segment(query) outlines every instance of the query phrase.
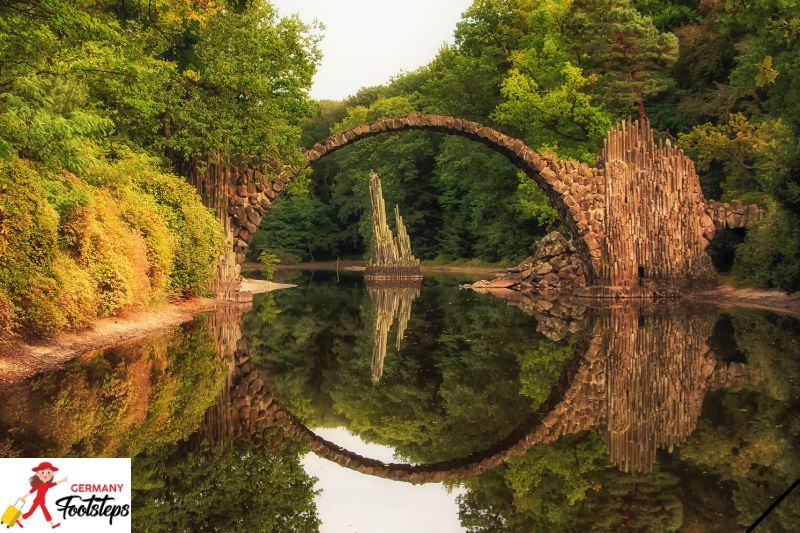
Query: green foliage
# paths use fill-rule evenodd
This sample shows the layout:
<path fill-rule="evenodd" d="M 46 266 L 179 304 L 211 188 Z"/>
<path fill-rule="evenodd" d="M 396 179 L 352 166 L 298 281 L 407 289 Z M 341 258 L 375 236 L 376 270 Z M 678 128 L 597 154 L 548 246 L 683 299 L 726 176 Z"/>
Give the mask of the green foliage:
<path fill-rule="evenodd" d="M 190 185 L 163 171 L 175 161 L 198 157 L 232 157 L 293 163 L 299 155 L 296 145 L 301 123 L 310 111 L 306 93 L 318 59 L 317 36 L 296 18 L 279 18 L 269 2 L 205 2 L 63 2 L 38 0 L 0 5 L 0 163 L 2 167 L 2 266 L 0 270 L 0 292 L 9 309 L 3 313 L 3 327 L 34 337 L 85 326 L 98 316 L 108 316 L 170 296 L 200 294 L 213 274 L 224 241 L 220 226 Z"/>
<path fill-rule="evenodd" d="M 280 263 L 280 258 L 275 253 L 268 249 L 261 251 L 258 258 L 261 265 L 261 272 L 265 280 L 271 280 L 274 275 L 276 265 Z"/>
<path fill-rule="evenodd" d="M 593 104 L 591 95 L 585 92 L 585 88 L 596 80 L 583 76 L 581 69 L 567 62 L 563 64 L 559 75 L 554 76 L 549 87 L 542 86 L 535 76 L 540 76 L 542 59 L 534 48 L 516 62 L 517 66 L 510 71 L 503 83 L 502 91 L 506 100 L 497 107 L 494 117 L 501 123 L 523 125 L 526 136 L 534 147 L 560 153 L 565 156 L 591 163 L 595 160 L 598 146 L 611 126 L 610 116 L 598 106 Z"/>
<path fill-rule="evenodd" d="M 624 527 L 637 531 L 678 531 L 683 524 L 682 503 L 679 498 L 678 477 L 671 473 L 657 470 L 646 475 L 629 475 L 607 465 L 607 451 L 599 432 L 585 432 L 562 437 L 556 443 L 535 445 L 524 455 L 493 471 L 467 481 L 468 494 L 459 498 L 459 517 L 470 532 L 516 531 L 614 531 Z"/>
<path fill-rule="evenodd" d="M 170 81 L 174 88 L 166 105 L 170 115 L 172 136 L 160 141 L 184 156 L 212 154 L 236 154 L 251 158 L 282 160 L 286 162 L 297 160 L 299 155 L 292 141 L 298 136 L 300 123 L 310 111 L 306 94 L 319 57 L 316 47 L 317 37 L 297 18 L 278 18 L 275 8 L 266 2 L 250 2 L 245 9 L 229 10 L 212 15 L 196 30 L 187 27 L 195 42 L 183 50 L 188 60 L 181 75 Z"/>
<path fill-rule="evenodd" d="M 796 291 L 800 286 L 800 215 L 782 208 L 774 206 L 754 228 L 749 229 L 744 241 L 737 250 L 736 257 L 733 267 L 733 272 L 737 279 L 745 283 L 790 292 Z"/>
<path fill-rule="evenodd" d="M 158 453 L 135 461 L 133 504 L 137 512 L 133 514 L 134 530 L 146 532 L 199 531 L 286 532 L 308 532 L 318 530 L 320 523 L 316 513 L 314 479 L 306 474 L 299 460 L 299 451 L 289 447 L 275 450 L 253 450 L 236 448 L 223 454 L 214 454 L 203 448 L 199 452 L 185 451 L 178 447 L 165 449 Z"/>
<path fill-rule="evenodd" d="M 259 230 L 252 238 L 249 250 L 250 257 L 257 260 L 260 254 L 270 248 L 289 261 L 312 260 L 319 257 L 334 257 L 338 255 L 341 236 L 330 231 L 330 227 L 335 227 L 333 209 L 306 191 L 284 193 L 271 207 L 268 216 L 264 217 Z"/>
<path fill-rule="evenodd" d="M 596 89 L 598 95 L 615 114 L 628 115 L 636 106 L 640 119 L 646 118 L 645 100 L 665 91 L 675 85 L 669 71 L 678 58 L 678 39 L 671 33 L 658 31 L 651 18 L 642 14 L 626 0 L 612 0 L 608 2 L 597 2 L 589 0 L 575 0 L 568 24 L 568 30 L 575 36 L 574 46 L 581 63 L 598 74 Z"/>
<path fill-rule="evenodd" d="M 197 192 L 192 186 L 173 176 L 156 172 L 147 172 L 145 168 L 135 168 L 133 184 L 149 196 L 156 205 L 156 211 L 164 221 L 175 240 L 175 245 L 169 288 L 181 294 L 197 294 L 205 289 L 205 284 L 214 274 L 217 259 L 225 246 L 224 236 L 214 215 L 203 205 Z"/>
<path fill-rule="evenodd" d="M 680 136 L 680 144 L 694 157 L 698 170 L 703 173 L 702 187 L 711 195 L 725 199 L 744 198 L 756 199 L 775 190 L 775 183 L 787 170 L 785 148 L 790 141 L 789 129 L 782 119 L 751 121 L 741 113 L 729 115 L 727 123 L 715 125 L 708 123 L 696 126 L 689 132 Z"/>
<path fill-rule="evenodd" d="M 567 437 L 561 440 L 554 446 L 535 446 L 526 455 L 509 463 L 505 478 L 518 500 L 517 511 L 526 515 L 536 529 L 568 530 L 575 527 L 578 520 L 575 511 L 576 504 L 585 499 L 595 483 L 597 470 L 605 464 L 605 446 L 597 434 L 592 433 L 587 436 Z"/>
<path fill-rule="evenodd" d="M 529 252 L 536 235 L 552 227 L 557 219 L 557 214 L 539 188 L 501 156 L 483 147 L 475 148 L 471 142 L 450 136 L 444 140 L 436 161 L 435 179 L 440 191 L 438 199 L 443 213 L 443 225 L 439 235 L 440 256 L 451 260 L 466 257 L 477 257 L 487 261 L 515 260 Z M 481 176 L 480 180 L 472 182 L 464 179 L 464 176 Z"/>
<path fill-rule="evenodd" d="M 552 386 L 560 376 L 563 368 L 575 351 L 575 342 L 571 339 L 556 343 L 543 338 L 539 343 L 535 344 L 528 350 L 523 351 L 520 356 L 521 361 L 520 368 L 520 394 L 533 400 L 533 406 L 537 407 L 546 400 Z"/>
<path fill-rule="evenodd" d="M 0 187 L 4 192 L 0 197 L 0 245 L 4 259 L 0 267 L 0 290 L 10 300 L 15 331 L 33 337 L 50 335 L 61 329 L 86 327 L 94 318 L 113 315 L 123 309 L 147 304 L 173 294 L 195 294 L 203 290 L 212 273 L 223 242 L 223 236 L 213 215 L 204 207 L 193 188 L 177 177 L 159 172 L 147 158 L 134 158 L 90 166 L 86 172 L 87 182 L 65 171 L 55 172 L 19 159 L 0 163 Z"/>
<path fill-rule="evenodd" d="M 652 18 L 654 26 L 661 31 L 671 31 L 701 21 L 701 15 L 697 8 L 699 2 L 696 0 L 633 0 L 631 3 L 641 14 Z"/>

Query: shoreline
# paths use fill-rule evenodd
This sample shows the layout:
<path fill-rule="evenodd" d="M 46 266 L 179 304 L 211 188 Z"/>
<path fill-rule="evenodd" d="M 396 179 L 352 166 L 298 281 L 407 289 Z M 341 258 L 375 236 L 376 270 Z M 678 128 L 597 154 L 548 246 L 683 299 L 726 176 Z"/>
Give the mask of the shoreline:
<path fill-rule="evenodd" d="M 193 319 L 203 313 L 226 307 L 248 304 L 214 298 L 192 297 L 163 303 L 147 309 L 131 311 L 123 315 L 101 319 L 95 322 L 88 328 L 80 331 L 62 333 L 51 339 L 33 342 L 18 339 L 0 347 L 0 387 L 24 380 L 37 373 L 56 369 L 71 359 L 92 351 L 106 349 L 161 333 Z M 685 300 L 689 302 L 709 303 L 722 308 L 749 308 L 793 316 L 800 316 L 800 294 L 791 295 L 774 290 L 746 288 L 737 288 L 727 283 L 713 289 L 685 295 Z M 242 282 L 242 291 L 256 294 L 289 288 L 295 285 L 245 278 Z M 470 270 L 457 267 L 435 267 L 428 270 L 446 272 L 497 272 L 489 267 L 466 267 Z M 314 263 L 312 270 L 327 270 L 331 263 Z M 306 269 L 308 264 L 286 265 L 286 270 Z M 340 269 L 358 267 L 358 263 L 345 266 L 340 262 Z"/>
<path fill-rule="evenodd" d="M 724 308 L 747 308 L 768 311 L 784 315 L 800 316 L 800 292 L 792 295 L 772 289 L 738 288 L 729 284 L 722 284 L 715 288 L 687 295 L 685 299 L 689 301 L 708 303 Z"/>
<path fill-rule="evenodd" d="M 471 265 L 467 264 L 427 265 L 423 263 L 420 268 L 424 272 L 444 272 L 463 273 L 486 274 L 499 274 L 505 272 L 507 267 L 500 267 Z M 291 263 L 279 264 L 275 265 L 276 270 L 301 270 L 316 271 L 325 270 L 336 271 L 337 261 L 310 261 L 312 262 Z M 365 261 L 357 261 L 350 260 L 346 261 L 339 261 L 338 265 L 339 271 L 363 271 L 367 265 Z M 241 268 L 243 272 L 250 271 L 259 270 L 262 266 L 258 263 L 244 263 Z"/>
<path fill-rule="evenodd" d="M 35 374 L 56 369 L 71 359 L 93 351 L 106 349 L 122 344 L 135 341 L 167 331 L 193 319 L 203 313 L 226 307 L 249 304 L 214 298 L 190 297 L 161 303 L 149 308 L 130 311 L 124 314 L 95 321 L 88 328 L 78 331 L 60 333 L 51 339 L 29 342 L 18 338 L 5 345 L 0 345 L 0 387 L 22 381 Z M 258 280 L 243 279 L 241 290 L 255 294 L 294 287 L 294 285 Z"/>
<path fill-rule="evenodd" d="M 699 303 L 710 304 L 723 309 L 740 308 L 752 309 L 792 316 L 800 318 L 800 292 L 794 295 L 770 289 L 738 288 L 728 284 L 723 284 L 715 288 L 684 295 L 679 299 L 663 301 L 682 303 Z M 537 294 L 531 291 L 518 291 L 502 286 L 474 286 L 470 284 L 463 284 L 461 288 L 489 294 L 495 293 L 502 294 Z M 627 303 L 633 304 L 643 300 L 636 298 L 601 298 L 592 300 L 606 301 L 610 305 L 618 306 Z M 659 300 L 645 300 L 651 304 L 658 304 Z"/>

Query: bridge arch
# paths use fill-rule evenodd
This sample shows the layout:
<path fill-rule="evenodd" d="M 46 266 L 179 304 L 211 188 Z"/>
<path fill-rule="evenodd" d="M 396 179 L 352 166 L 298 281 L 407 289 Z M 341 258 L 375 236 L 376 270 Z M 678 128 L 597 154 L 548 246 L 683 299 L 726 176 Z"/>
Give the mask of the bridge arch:
<path fill-rule="evenodd" d="M 604 210 L 602 169 L 575 162 L 559 160 L 553 155 L 534 151 L 521 140 L 476 122 L 448 116 L 414 113 L 401 117 L 387 118 L 356 126 L 322 140 L 304 152 L 304 160 L 301 164 L 280 169 L 232 165 L 222 169 L 222 180 L 226 183 L 227 213 L 222 214 L 232 239 L 236 262 L 242 263 L 251 238 L 273 202 L 282 191 L 303 169 L 342 148 L 366 138 L 387 133 L 411 130 L 421 130 L 460 136 L 483 144 L 507 158 L 543 189 L 572 235 L 590 284 L 601 265 L 602 223 Z M 195 176 L 193 180 L 200 190 L 207 189 L 207 174 L 215 171 L 209 166 L 203 176 Z"/>
<path fill-rule="evenodd" d="M 596 179 L 598 171 L 584 164 L 570 161 L 565 162 L 550 154 L 536 152 L 521 140 L 474 121 L 442 115 L 413 113 L 405 116 L 381 119 L 373 122 L 359 125 L 333 135 L 315 144 L 305 152 L 306 163 L 288 176 L 287 184 L 303 169 L 307 168 L 317 161 L 349 145 L 366 138 L 387 133 L 414 130 L 428 131 L 459 136 L 482 144 L 507 158 L 543 189 L 573 237 L 579 256 L 585 265 L 589 281 L 594 278 L 591 266 L 591 250 L 598 250 L 595 255 L 599 257 L 599 240 L 596 229 L 592 227 L 588 210 L 601 208 L 590 200 L 595 199 L 592 193 L 597 192 L 599 197 L 601 180 Z M 590 195 L 585 194 L 591 189 Z"/>
<path fill-rule="evenodd" d="M 608 133 L 596 167 L 560 159 L 550 154 L 536 152 L 520 140 L 476 122 L 448 116 L 414 113 L 401 117 L 387 118 L 359 125 L 324 139 L 305 151 L 303 163 L 295 166 L 262 169 L 246 165 L 209 165 L 204 174 L 195 169 L 192 179 L 204 195 L 209 189 L 212 197 L 210 202 L 226 225 L 232 242 L 232 257 L 224 259 L 219 278 L 227 280 L 235 279 L 252 237 L 275 198 L 301 171 L 327 155 L 362 139 L 386 133 L 413 130 L 429 131 L 460 136 L 483 144 L 506 157 L 543 189 L 571 234 L 584 269 L 587 287 L 578 292 L 584 296 L 644 298 L 679 295 L 684 289 L 714 284 L 714 270 L 705 248 L 719 226 L 744 226 L 761 215 L 759 207 L 719 203 L 705 200 L 693 162 L 678 148 L 658 138 L 648 123 L 623 122 Z"/>

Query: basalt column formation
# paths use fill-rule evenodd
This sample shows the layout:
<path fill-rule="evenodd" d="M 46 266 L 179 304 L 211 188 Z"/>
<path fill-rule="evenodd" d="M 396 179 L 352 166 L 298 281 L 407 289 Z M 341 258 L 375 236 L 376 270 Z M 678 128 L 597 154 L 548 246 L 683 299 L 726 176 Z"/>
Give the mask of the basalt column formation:
<path fill-rule="evenodd" d="M 655 291 L 669 292 L 681 290 L 687 284 L 710 285 L 714 278 L 714 271 L 710 258 L 705 249 L 708 244 L 705 225 L 713 225 L 706 215 L 707 208 L 693 162 L 668 140 L 654 140 L 655 133 L 648 123 L 624 122 L 616 129 L 611 131 L 606 138 L 600 160 L 605 170 L 605 258 L 599 269 L 600 285 L 605 285 L 618 294 L 632 296 Z M 589 292 L 601 295 L 604 291 L 590 288 Z"/>
<path fill-rule="evenodd" d="M 365 279 L 372 280 L 385 280 L 418 279 L 422 278 L 419 261 L 412 254 L 409 236 L 399 212 L 399 207 L 395 206 L 395 216 L 397 231 L 397 237 L 393 234 L 387 223 L 385 206 L 380 179 L 374 171 L 371 171 L 369 184 L 370 190 L 372 231 L 371 252 L 370 260 L 365 272 Z"/>
<path fill-rule="evenodd" d="M 218 262 L 216 273 L 208 289 L 221 298 L 243 301 L 250 301 L 252 295 L 240 291 L 241 276 L 240 271 L 251 236 L 256 232 L 262 218 L 289 178 L 264 166 L 237 164 L 222 160 L 190 160 L 176 162 L 176 171 L 195 186 L 204 204 L 214 212 L 227 236 L 227 244 Z"/>

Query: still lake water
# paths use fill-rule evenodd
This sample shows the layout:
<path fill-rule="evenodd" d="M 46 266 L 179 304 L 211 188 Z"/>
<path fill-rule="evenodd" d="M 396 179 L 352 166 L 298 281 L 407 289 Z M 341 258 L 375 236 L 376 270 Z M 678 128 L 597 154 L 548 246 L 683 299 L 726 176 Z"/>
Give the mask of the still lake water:
<path fill-rule="evenodd" d="M 759 311 L 672 304 L 593 307 L 575 301 L 536 301 L 515 295 L 495 296 L 457 288 L 469 275 L 427 275 L 419 287 L 366 287 L 360 273 L 280 272 L 298 287 L 256 296 L 251 309 L 228 309 L 203 315 L 173 331 L 73 360 L 57 372 L 42 374 L 0 392 L 0 456 L 47 457 L 90 456 L 133 457 L 133 531 L 329 531 L 333 532 L 564 531 L 741 531 L 752 522 L 800 475 L 800 324 L 795 319 Z M 755 531 L 799 531 L 800 492 L 789 495 Z"/>

